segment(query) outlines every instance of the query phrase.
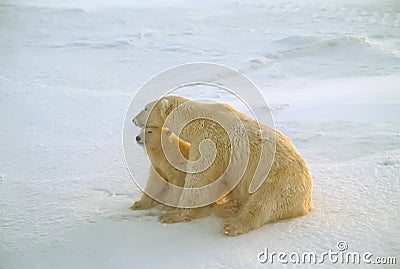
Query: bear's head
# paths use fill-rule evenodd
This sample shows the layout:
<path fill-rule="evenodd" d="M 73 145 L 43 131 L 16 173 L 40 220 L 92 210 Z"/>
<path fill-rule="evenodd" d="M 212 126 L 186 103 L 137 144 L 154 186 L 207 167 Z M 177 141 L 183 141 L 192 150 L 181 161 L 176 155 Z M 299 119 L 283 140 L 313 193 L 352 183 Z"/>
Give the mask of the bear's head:
<path fill-rule="evenodd" d="M 145 127 L 140 130 L 140 132 L 136 137 L 136 142 L 141 146 L 146 146 L 146 149 L 154 150 L 155 149 L 160 149 L 161 147 L 162 139 L 167 140 L 172 134 L 171 130 L 167 128 L 157 127 Z"/>
<path fill-rule="evenodd" d="M 176 95 L 169 95 L 162 98 L 149 103 L 145 106 L 143 110 L 138 113 L 132 120 L 135 125 L 141 128 L 145 126 L 149 126 L 152 127 L 156 126 L 161 127 L 163 126 L 166 119 L 171 112 L 180 105 L 186 102 L 192 100 L 190 99 Z"/>

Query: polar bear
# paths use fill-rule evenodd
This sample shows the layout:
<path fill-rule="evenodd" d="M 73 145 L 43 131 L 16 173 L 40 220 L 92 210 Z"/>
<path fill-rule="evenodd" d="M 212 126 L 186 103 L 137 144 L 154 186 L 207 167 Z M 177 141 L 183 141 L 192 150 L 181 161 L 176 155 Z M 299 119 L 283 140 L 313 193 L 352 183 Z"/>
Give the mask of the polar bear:
<path fill-rule="evenodd" d="M 205 162 L 213 160 L 212 164 L 204 170 L 187 173 L 184 183 L 185 189 L 206 187 L 221 177 L 225 180 L 228 189 L 234 188 L 227 196 L 229 200 L 238 201 L 238 210 L 235 215 L 224 218 L 223 223 L 223 232 L 227 235 L 234 236 L 245 233 L 258 228 L 265 224 L 282 219 L 296 217 L 307 214 L 312 208 L 312 178 L 307 164 L 288 137 L 279 131 L 267 125 L 262 124 L 228 105 L 221 103 L 203 103 L 180 96 L 169 95 L 147 104 L 141 112 L 133 118 L 133 123 L 139 127 L 148 126 L 163 126 L 168 122 L 168 127 L 191 144 L 189 151 L 189 161 L 193 162 L 203 158 Z M 194 207 L 186 206 L 166 213 L 160 216 L 159 221 L 165 223 L 173 223 L 192 220 L 201 217 L 202 207 L 197 206 L 199 201 L 208 201 L 205 196 L 212 196 L 211 193 L 195 191 L 189 192 L 183 191 L 180 200 L 180 205 L 187 205 L 193 203 Z M 271 161 L 270 169 L 261 186 L 253 193 L 249 193 L 249 187 L 256 172 L 261 159 Z M 233 123 L 233 134 L 227 134 L 226 130 L 216 121 L 204 116 L 212 114 L 216 119 L 225 119 L 229 122 L 239 120 L 244 128 L 236 128 Z M 205 141 L 212 141 L 215 154 L 211 154 L 209 149 L 201 152 L 201 145 Z M 249 160 L 245 165 L 245 172 L 239 172 L 241 163 L 245 156 L 249 156 Z M 262 148 L 266 150 L 267 159 L 262 159 Z M 232 160 L 236 160 L 233 169 L 230 165 Z M 186 123 L 184 128 L 179 127 L 182 123 Z M 265 167 L 270 167 L 266 161 Z M 265 163 L 260 163 L 261 168 Z"/>
<path fill-rule="evenodd" d="M 175 148 L 179 148 L 183 158 L 188 159 L 189 155 L 190 144 L 174 135 L 169 129 L 160 127 L 145 127 L 147 128 L 142 128 L 138 136 L 136 136 L 136 142 L 141 146 L 145 147 L 146 153 L 148 154 L 151 164 L 149 175 L 145 189 L 145 192 L 139 200 L 133 203 L 130 208 L 134 210 L 147 209 L 152 208 L 160 203 L 145 194 L 151 192 L 157 200 L 162 199 L 163 195 L 166 193 L 168 186 L 167 182 L 180 187 L 183 187 L 186 174 L 185 172 L 179 170 L 172 166 L 165 156 L 164 151 L 170 151 Z M 173 193 L 178 199 L 180 194 L 181 193 Z M 159 177 L 166 181 L 158 181 Z"/>

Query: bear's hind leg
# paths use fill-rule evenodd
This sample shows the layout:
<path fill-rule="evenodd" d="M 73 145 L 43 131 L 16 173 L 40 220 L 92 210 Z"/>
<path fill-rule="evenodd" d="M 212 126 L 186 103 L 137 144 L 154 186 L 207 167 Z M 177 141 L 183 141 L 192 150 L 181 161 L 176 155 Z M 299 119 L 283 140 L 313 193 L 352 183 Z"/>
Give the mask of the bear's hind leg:
<path fill-rule="evenodd" d="M 307 214 L 311 208 L 311 198 L 307 199 L 302 191 L 286 196 L 286 200 L 280 199 L 280 192 L 275 189 L 274 191 L 268 190 L 261 187 L 257 192 L 253 194 L 240 210 L 237 216 L 225 218 L 223 225 L 224 234 L 232 236 L 235 236 L 246 233 L 252 230 L 259 228 L 265 224 L 279 220 L 301 216 Z M 271 193 L 278 193 L 278 195 L 271 195 Z"/>
<path fill-rule="evenodd" d="M 260 200 L 260 189 L 257 193 L 253 194 L 240 210 L 236 216 L 225 218 L 223 222 L 223 230 L 224 234 L 231 236 L 235 236 L 246 233 L 250 231 L 258 228 L 269 222 L 275 221 L 279 219 L 279 215 L 277 213 L 277 203 L 273 200 L 267 202 L 261 203 L 262 199 Z"/>

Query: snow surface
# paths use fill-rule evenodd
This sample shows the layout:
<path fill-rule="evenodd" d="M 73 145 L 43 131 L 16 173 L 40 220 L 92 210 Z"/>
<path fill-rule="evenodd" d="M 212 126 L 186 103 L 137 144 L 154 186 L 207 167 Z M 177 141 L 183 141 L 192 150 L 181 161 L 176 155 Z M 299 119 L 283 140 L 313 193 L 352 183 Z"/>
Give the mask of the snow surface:
<path fill-rule="evenodd" d="M 311 251 L 320 252 L 335 249 L 338 240 L 346 240 L 351 251 L 370 252 L 377 256 L 397 256 L 400 252 L 399 204 L 400 194 L 400 6 L 398 1 L 352 1 L 201 1 L 149 1 L 145 4 L 119 0 L 86 1 L 2 0 L 0 7 L 0 268 L 261 268 L 272 265 L 257 263 L 257 253 L 267 247 L 272 251 Z M 136 90 L 150 77 L 168 67 L 194 61 L 208 61 L 226 65 L 241 71 L 257 85 L 271 106 L 277 127 L 289 136 L 309 163 L 314 179 L 314 209 L 308 216 L 267 225 L 251 233 L 234 238 L 222 236 L 220 219 L 213 217 L 187 223 L 168 225 L 159 224 L 156 219 L 157 209 L 145 212 L 133 212 L 127 207 L 140 196 L 140 191 L 133 182 L 125 165 L 121 139 L 125 113 Z M 229 102 L 231 97 L 225 92 L 193 89 L 192 94 Z M 132 149 L 138 156 L 138 175 L 146 176 L 148 161 L 138 146 Z"/>

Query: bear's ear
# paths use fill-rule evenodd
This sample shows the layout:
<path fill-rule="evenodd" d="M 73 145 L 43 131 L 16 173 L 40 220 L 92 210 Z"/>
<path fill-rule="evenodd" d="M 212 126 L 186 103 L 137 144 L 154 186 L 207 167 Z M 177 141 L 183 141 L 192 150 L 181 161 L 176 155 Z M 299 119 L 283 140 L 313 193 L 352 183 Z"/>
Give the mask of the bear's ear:
<path fill-rule="evenodd" d="M 161 99 L 160 101 L 161 109 L 162 113 L 165 113 L 168 109 L 169 105 L 169 101 L 166 99 Z"/>

